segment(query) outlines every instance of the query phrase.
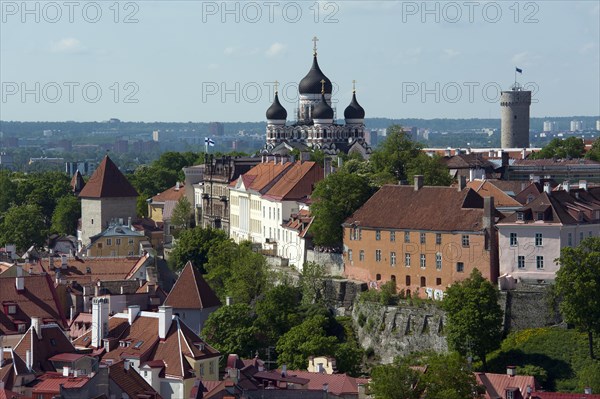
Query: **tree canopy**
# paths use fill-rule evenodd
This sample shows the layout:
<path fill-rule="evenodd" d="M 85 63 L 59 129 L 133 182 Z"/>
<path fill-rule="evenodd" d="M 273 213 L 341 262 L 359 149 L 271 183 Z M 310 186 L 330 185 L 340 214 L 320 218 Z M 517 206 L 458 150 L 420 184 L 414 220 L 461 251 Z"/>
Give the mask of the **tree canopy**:
<path fill-rule="evenodd" d="M 600 237 L 589 237 L 584 240 L 576 247 L 564 247 L 561 251 L 561 255 L 558 260 L 560 267 L 556 276 L 556 292 L 561 297 L 560 310 L 565 320 L 588 334 L 590 358 L 594 359 L 593 335 L 600 333 Z"/>
<path fill-rule="evenodd" d="M 532 159 L 543 159 L 558 158 L 562 159 L 567 158 L 580 158 L 584 157 L 585 147 L 583 140 L 578 137 L 573 136 L 565 139 L 557 138 L 553 139 L 537 153 L 532 154 Z"/>
<path fill-rule="evenodd" d="M 488 280 L 484 279 L 479 270 L 474 269 L 468 279 L 455 283 L 447 289 L 441 304 L 443 309 L 447 311 L 447 325 L 445 329 L 448 343 L 450 348 L 455 350 L 463 356 L 476 356 L 482 361 L 484 369 L 487 367 L 486 358 L 487 353 L 499 347 L 502 337 L 502 326 L 503 314 L 498 302 L 498 291 Z"/>
<path fill-rule="evenodd" d="M 15 244 L 18 252 L 24 252 L 32 245 L 39 247 L 43 245 L 45 240 L 47 231 L 43 213 L 39 206 L 31 204 L 12 206 L 3 216 L 2 224 L 0 226 L 0 245 L 5 245 L 10 243 Z"/>
<path fill-rule="evenodd" d="M 206 272 L 205 265 L 208 259 L 208 253 L 211 248 L 221 242 L 227 240 L 225 232 L 218 229 L 195 227 L 195 228 L 182 231 L 177 240 L 174 248 L 169 257 L 169 265 L 174 270 L 179 270 L 183 268 L 189 260 L 204 273 Z"/>
<path fill-rule="evenodd" d="M 70 195 L 66 195 L 58 200 L 52 216 L 52 222 L 50 230 L 58 234 L 75 235 L 78 221 L 81 215 L 81 204 L 77 197 Z"/>
<path fill-rule="evenodd" d="M 222 353 L 227 354 L 235 353 L 245 357 L 252 357 L 254 353 L 259 347 L 259 340 L 258 342 L 259 330 L 254 325 L 255 318 L 252 309 L 249 304 L 241 303 L 236 303 L 229 306 L 223 306 L 210 314 L 202 329 L 202 335 L 204 339 Z"/>

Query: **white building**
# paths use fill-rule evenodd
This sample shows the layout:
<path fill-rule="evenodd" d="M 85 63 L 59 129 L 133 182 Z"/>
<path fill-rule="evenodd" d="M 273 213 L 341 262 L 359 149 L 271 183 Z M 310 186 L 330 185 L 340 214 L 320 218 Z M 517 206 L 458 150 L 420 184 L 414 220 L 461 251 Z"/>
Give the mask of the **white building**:
<path fill-rule="evenodd" d="M 292 162 L 278 161 L 274 160 L 261 163 L 239 178 L 230 189 L 230 218 L 231 222 L 230 237 L 239 242 L 247 240 L 259 244 L 267 254 L 289 259 L 289 263 L 301 269 L 304 262 L 306 247 L 306 232 L 300 225 L 306 222 L 308 216 L 307 201 L 316 183 L 323 179 L 324 169 L 315 162 Z M 302 218 L 298 216 L 303 209 Z M 290 221 L 298 223 L 290 225 Z"/>
<path fill-rule="evenodd" d="M 554 260 L 560 257 L 561 248 L 577 246 L 584 238 L 600 236 L 600 187 L 588 189 L 587 182 L 580 181 L 578 189 L 572 189 L 566 182 L 552 192 L 548 183 L 544 187 L 544 192 L 514 213 L 498 223 L 500 260 L 500 279 L 505 288 L 513 286 L 515 281 L 545 282 L 553 281 L 560 266 Z"/>

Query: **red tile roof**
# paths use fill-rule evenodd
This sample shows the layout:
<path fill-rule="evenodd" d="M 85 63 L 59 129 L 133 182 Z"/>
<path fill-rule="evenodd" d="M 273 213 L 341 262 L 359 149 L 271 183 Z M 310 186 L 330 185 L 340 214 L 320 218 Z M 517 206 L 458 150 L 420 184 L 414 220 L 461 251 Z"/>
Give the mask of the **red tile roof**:
<path fill-rule="evenodd" d="M 481 196 L 484 197 L 494 197 L 494 205 L 497 207 L 520 207 L 521 205 L 518 201 L 509 195 L 499 187 L 492 181 L 484 179 L 485 180 L 474 180 L 467 183 L 467 187 L 471 188 Z"/>
<path fill-rule="evenodd" d="M 328 384 L 328 392 L 337 396 L 345 395 L 358 394 L 358 384 L 365 384 L 369 381 L 364 378 L 354 378 L 344 374 L 334 374 L 316 373 L 305 371 L 294 370 L 288 371 L 288 375 L 292 375 L 296 377 L 309 380 L 308 385 L 308 389 L 313 390 L 322 390 L 324 384 Z"/>
<path fill-rule="evenodd" d="M 534 376 L 526 376 L 520 375 L 510 376 L 507 374 L 481 373 L 475 373 L 475 375 L 477 382 L 485 387 L 486 390 L 485 399 L 496 399 L 505 397 L 505 392 L 507 388 L 518 388 L 520 391 L 522 396 L 526 397 L 527 387 L 530 386 L 535 392 L 536 382 Z"/>
<path fill-rule="evenodd" d="M 88 182 L 79 194 L 80 198 L 97 198 L 120 197 L 136 197 L 139 195 L 135 189 L 123 174 L 109 157 L 106 155 L 100 164 L 90 178 Z"/>
<path fill-rule="evenodd" d="M 483 198 L 471 189 L 465 189 L 461 191 L 451 187 L 423 187 L 416 191 L 413 186 L 385 185 L 360 208 L 346 220 L 346 224 L 356 223 L 357 226 L 373 228 L 408 229 L 440 231 L 481 231 L 485 228 L 482 223 L 483 211 Z"/>
<path fill-rule="evenodd" d="M 221 302 L 197 269 L 188 261 L 165 301 L 165 305 L 180 309 L 204 309 L 219 306 L 221 306 Z"/>
<path fill-rule="evenodd" d="M 600 399 L 600 394 L 571 393 L 544 392 L 535 392 L 530 399 Z"/>
<path fill-rule="evenodd" d="M 47 372 L 38 377 L 39 381 L 33 388 L 33 392 L 34 396 L 45 393 L 60 393 L 61 387 L 69 389 L 70 388 L 80 388 L 85 386 L 91 379 L 87 376 L 76 377 L 70 376 L 63 376 L 62 373 L 51 372 Z"/>
<path fill-rule="evenodd" d="M 179 183 L 179 187 L 175 186 L 171 187 L 160 193 L 159 193 L 151 198 L 152 203 L 163 203 L 166 201 L 174 201 L 176 202 L 184 196 L 185 196 L 185 183 Z"/>
<path fill-rule="evenodd" d="M 112 364 L 109 368 L 109 378 L 122 389 L 121 390 L 127 394 L 129 398 L 136 398 L 140 395 L 149 395 L 148 398 L 157 399 L 162 399 L 162 397 L 147 383 L 145 379 L 138 374 L 133 367 L 129 367 L 129 369 L 125 369 L 123 361 Z"/>
<path fill-rule="evenodd" d="M 21 339 L 15 348 L 15 352 L 23 359 L 26 359 L 26 354 L 27 350 L 32 350 L 32 369 L 37 372 L 55 371 L 53 364 L 49 359 L 58 354 L 71 353 L 75 353 L 75 348 L 62 330 L 57 325 L 41 325 L 41 339 L 32 326 Z"/>
<path fill-rule="evenodd" d="M 16 314 L 12 315 L 8 314 L 5 310 L 5 306 L 0 306 L 0 334 L 16 334 L 18 331 L 17 322 L 24 322 L 28 327 L 32 317 L 38 317 L 44 320 L 56 322 L 63 328 L 67 329 L 67 321 L 63 314 L 61 306 L 52 281 L 49 275 L 32 275 L 22 277 L 24 282 L 24 290 L 20 292 L 16 289 L 16 278 L 0 278 L 0 305 L 11 303 L 16 305 Z"/>
<path fill-rule="evenodd" d="M 324 178 L 324 171 L 322 167 L 315 162 L 301 162 L 299 161 L 292 164 L 292 167 L 286 170 L 284 174 L 279 178 L 274 183 L 262 196 L 279 201 L 299 200 L 310 196 L 316 184 Z"/>

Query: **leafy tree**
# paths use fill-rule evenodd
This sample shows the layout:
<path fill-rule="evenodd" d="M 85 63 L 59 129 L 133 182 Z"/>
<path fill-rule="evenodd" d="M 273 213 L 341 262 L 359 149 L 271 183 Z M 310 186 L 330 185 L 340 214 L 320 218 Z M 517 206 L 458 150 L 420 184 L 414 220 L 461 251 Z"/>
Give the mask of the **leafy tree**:
<path fill-rule="evenodd" d="M 562 158 L 582 158 L 585 151 L 585 146 L 581 138 L 575 136 L 564 139 L 556 138 L 552 140 L 544 147 L 539 152 L 532 154 L 532 158 L 537 159 Z"/>
<path fill-rule="evenodd" d="M 307 319 L 302 323 L 292 328 L 278 340 L 276 347 L 278 355 L 278 363 L 282 365 L 286 364 L 289 369 L 306 369 L 308 364 L 308 356 L 334 355 L 337 342 L 337 337 L 326 335 L 326 330 L 328 326 L 328 318 L 318 315 Z"/>
<path fill-rule="evenodd" d="M 171 219 L 171 225 L 177 229 L 185 229 L 189 227 L 192 211 L 192 205 L 184 194 L 178 201 L 173 210 L 173 213 Z"/>
<path fill-rule="evenodd" d="M 302 292 L 302 302 L 306 304 L 319 303 L 322 297 L 322 292 L 324 288 L 324 278 L 326 275 L 324 266 L 313 262 L 307 262 L 304 266 L 300 278 L 300 285 Z"/>
<path fill-rule="evenodd" d="M 422 390 L 418 388 L 418 384 L 420 376 L 418 372 L 408 366 L 408 364 L 396 362 L 391 365 L 380 365 L 375 367 L 371 374 L 371 381 L 369 384 L 369 390 L 375 399 L 419 399 L 421 394 Z"/>
<path fill-rule="evenodd" d="M 410 180 L 416 175 L 424 175 L 424 184 L 430 186 L 449 186 L 452 182 L 452 178 L 447 167 L 442 162 L 440 156 L 436 155 L 432 157 L 422 152 L 408 164 L 408 176 Z"/>
<path fill-rule="evenodd" d="M 486 354 L 499 347 L 502 337 L 501 329 L 503 316 L 502 311 L 498 303 L 498 291 L 488 280 L 484 279 L 479 270 L 474 269 L 468 279 L 454 284 L 448 288 L 441 304 L 443 309 L 447 311 L 447 322 L 446 333 L 449 346 L 464 356 L 475 355 L 482 361 L 484 369 L 487 367 Z"/>
<path fill-rule="evenodd" d="M 392 125 L 387 130 L 387 137 L 371 155 L 370 160 L 373 164 L 377 172 L 390 182 L 395 182 L 408 179 L 408 174 L 407 165 L 421 154 L 421 145 L 411 140 L 409 135 L 403 131 L 401 126 L 397 125 Z"/>
<path fill-rule="evenodd" d="M 592 160 L 596 161 L 600 161 L 600 138 L 597 138 L 593 143 L 591 147 L 586 154 L 586 158 Z"/>
<path fill-rule="evenodd" d="M 482 391 L 478 386 L 474 375 L 469 369 L 467 362 L 456 353 L 446 354 L 447 355 L 438 354 L 431 356 L 427 360 L 427 370 L 422 379 L 425 390 L 423 399 L 458 399 L 479 398 Z"/>
<path fill-rule="evenodd" d="M 51 231 L 61 234 L 75 234 L 77 227 L 77 222 L 81 215 L 81 208 L 79 200 L 74 195 L 68 195 L 59 199 L 52 215 L 52 220 Z"/>
<path fill-rule="evenodd" d="M 369 185 L 369 178 L 362 176 L 341 171 L 329 175 L 317 184 L 312 195 L 314 202 L 311 211 L 315 217 L 310 230 L 315 244 L 326 246 L 337 246 L 341 244 L 343 233 L 341 225 L 353 212 L 365 203 L 375 190 Z"/>
<path fill-rule="evenodd" d="M 591 388 L 594 393 L 600 392 L 600 362 L 596 361 L 582 368 L 577 374 L 578 380 L 578 392 L 582 392 L 586 388 Z"/>
<path fill-rule="evenodd" d="M 0 214 L 6 212 L 15 201 L 17 185 L 12 181 L 10 173 L 2 170 L 0 170 Z"/>
<path fill-rule="evenodd" d="M 301 298 L 300 288 L 289 285 L 282 284 L 273 287 L 264 294 L 256 303 L 255 310 L 257 317 L 255 324 L 264 336 L 268 345 L 274 345 L 277 341 L 279 337 L 301 322 L 301 317 L 298 309 Z"/>
<path fill-rule="evenodd" d="M 516 369 L 516 373 L 519 375 L 524 375 L 531 376 L 535 377 L 536 382 L 538 382 L 541 386 L 545 386 L 545 385 L 548 380 L 548 373 L 543 367 L 531 364 L 527 364 L 523 366 L 518 366 Z"/>
<path fill-rule="evenodd" d="M 206 272 L 204 266 L 207 261 L 209 250 L 220 242 L 227 240 L 225 232 L 218 229 L 195 227 L 195 228 L 182 231 L 177 240 L 175 247 L 169 257 L 169 265 L 174 270 L 181 270 L 189 260 L 203 272 Z"/>
<path fill-rule="evenodd" d="M 248 304 L 242 303 L 236 303 L 229 306 L 224 306 L 211 313 L 205 323 L 201 333 L 208 343 L 218 349 L 221 353 L 228 354 L 235 353 L 244 356 L 251 357 L 259 347 L 259 329 L 253 325 L 255 320 L 252 309 Z"/>
<path fill-rule="evenodd" d="M 594 360 L 593 335 L 600 333 L 600 238 L 596 237 L 585 238 L 577 247 L 566 247 L 561 250 L 561 256 L 557 261 L 561 265 L 556 277 L 556 292 L 562 299 L 560 310 L 566 322 L 574 324 L 579 329 L 588 334 L 589 350 L 590 357 Z"/>
<path fill-rule="evenodd" d="M 43 215 L 40 207 L 35 205 L 25 204 L 11 207 L 4 215 L 0 230 L 0 244 L 3 245 L 10 243 L 14 243 L 17 247 L 17 251 L 22 252 L 26 250 L 32 245 L 39 247 L 43 245 L 46 234 L 46 228 Z"/>

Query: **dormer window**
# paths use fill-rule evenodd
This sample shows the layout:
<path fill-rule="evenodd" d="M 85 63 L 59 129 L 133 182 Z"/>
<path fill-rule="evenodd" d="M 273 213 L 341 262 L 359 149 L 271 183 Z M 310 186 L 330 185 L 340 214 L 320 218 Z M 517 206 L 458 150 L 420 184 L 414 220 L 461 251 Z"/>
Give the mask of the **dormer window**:
<path fill-rule="evenodd" d="M 579 222 L 583 222 L 584 220 L 584 215 L 583 211 L 579 211 L 578 216 L 578 218 Z"/>
<path fill-rule="evenodd" d="M 17 305 L 13 302 L 9 302 L 11 303 L 4 303 L 4 312 L 9 315 L 15 315 L 17 311 Z"/>
<path fill-rule="evenodd" d="M 537 217 L 536 217 L 538 221 L 543 221 L 544 219 L 544 212 L 537 212 Z"/>
<path fill-rule="evenodd" d="M 517 211 L 517 220 L 520 221 L 524 221 L 524 212 L 519 211 L 518 213 Z"/>

